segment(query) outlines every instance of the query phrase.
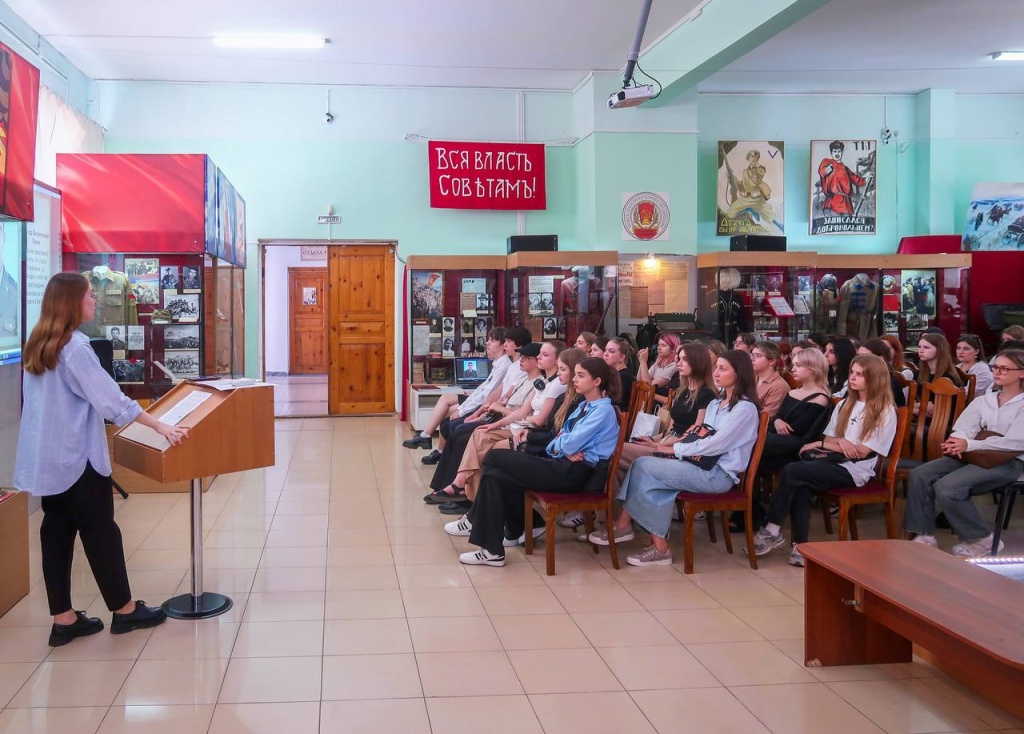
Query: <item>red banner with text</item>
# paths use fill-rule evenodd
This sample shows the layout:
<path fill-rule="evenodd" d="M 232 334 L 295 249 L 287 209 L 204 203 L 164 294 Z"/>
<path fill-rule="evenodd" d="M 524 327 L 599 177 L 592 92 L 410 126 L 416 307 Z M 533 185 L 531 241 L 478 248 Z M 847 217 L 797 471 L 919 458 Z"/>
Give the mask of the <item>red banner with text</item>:
<path fill-rule="evenodd" d="M 475 209 L 482 210 L 546 210 L 545 148 L 542 144 L 488 143 L 442 141 L 429 141 L 430 201 L 431 208 Z"/>

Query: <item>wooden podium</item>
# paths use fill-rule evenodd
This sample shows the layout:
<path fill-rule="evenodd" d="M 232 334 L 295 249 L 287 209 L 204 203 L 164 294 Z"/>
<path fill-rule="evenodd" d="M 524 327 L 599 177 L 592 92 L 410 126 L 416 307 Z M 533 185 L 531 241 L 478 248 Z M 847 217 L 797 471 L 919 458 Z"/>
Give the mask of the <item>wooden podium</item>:
<path fill-rule="evenodd" d="M 185 382 L 178 385 L 146 410 L 154 417 L 189 429 L 189 438 L 173 447 L 157 432 L 135 422 L 120 429 L 114 436 L 114 459 L 116 463 L 158 482 L 191 481 L 191 527 L 192 583 L 191 593 L 175 597 L 162 604 L 169 616 L 182 619 L 199 619 L 220 615 L 232 607 L 232 600 L 225 595 L 203 591 L 202 542 L 202 477 L 272 466 L 275 462 L 273 386 L 264 384 L 221 390 L 199 383 Z"/>

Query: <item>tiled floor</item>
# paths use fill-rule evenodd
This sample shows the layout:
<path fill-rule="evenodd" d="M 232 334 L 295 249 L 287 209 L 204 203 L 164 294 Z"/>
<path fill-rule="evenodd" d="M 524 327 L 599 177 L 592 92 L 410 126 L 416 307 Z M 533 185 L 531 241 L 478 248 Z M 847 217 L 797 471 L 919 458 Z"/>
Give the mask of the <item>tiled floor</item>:
<path fill-rule="evenodd" d="M 328 379 L 326 374 L 318 375 L 268 375 L 266 381 L 275 385 L 275 417 L 319 417 L 328 415 Z"/>
<path fill-rule="evenodd" d="M 430 473 L 418 463 L 423 453 L 398 446 L 407 431 L 392 418 L 278 421 L 276 467 L 219 478 L 204 499 L 206 588 L 231 594 L 236 606 L 222 617 L 198 622 L 169 621 L 158 629 L 114 637 L 105 632 L 52 651 L 46 644 L 49 623 L 34 545 L 32 593 L 0 620 L 0 730 L 1 734 L 167 732 L 481 734 L 695 732 L 723 733 L 1024 732 L 1024 724 L 924 664 L 807 669 L 802 660 L 802 572 L 787 565 L 783 553 L 767 557 L 753 573 L 742 556 L 730 557 L 698 531 L 697 575 L 683 576 L 679 562 L 671 567 L 612 570 L 606 552 L 595 555 L 563 530 L 558 534 L 557 576 L 543 575 L 543 556 L 511 551 L 506 568 L 462 567 L 455 556 L 468 545 L 441 532 L 442 517 L 420 500 Z M 180 495 L 137 495 L 116 505 L 136 594 L 154 603 L 188 589 L 188 499 Z M 79 551 L 74 584 L 76 605 L 110 620 Z M 864 524 L 869 534 L 879 535 L 882 523 L 876 517 Z"/>

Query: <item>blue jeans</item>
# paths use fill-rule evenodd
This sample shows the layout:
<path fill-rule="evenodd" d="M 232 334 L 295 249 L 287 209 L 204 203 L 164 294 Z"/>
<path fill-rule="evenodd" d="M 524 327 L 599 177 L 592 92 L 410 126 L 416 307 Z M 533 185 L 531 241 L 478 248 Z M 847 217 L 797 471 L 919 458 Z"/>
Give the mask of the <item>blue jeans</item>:
<path fill-rule="evenodd" d="M 943 457 L 917 467 L 910 473 L 907 505 L 904 520 L 904 528 L 913 533 L 931 535 L 935 532 L 935 506 L 936 500 L 960 539 L 965 542 L 986 538 L 993 533 L 992 527 L 984 521 L 972 498 L 987 493 L 1016 481 L 1024 469 L 1024 462 L 1016 459 L 995 467 L 987 469 L 964 463 L 952 457 Z"/>
<path fill-rule="evenodd" d="M 648 532 L 662 538 L 667 538 L 672 517 L 672 510 L 678 491 L 714 494 L 721 494 L 731 490 L 735 483 L 731 476 L 717 465 L 707 472 L 688 462 L 658 457 L 640 457 L 633 462 L 622 484 L 617 498 L 632 518 Z"/>

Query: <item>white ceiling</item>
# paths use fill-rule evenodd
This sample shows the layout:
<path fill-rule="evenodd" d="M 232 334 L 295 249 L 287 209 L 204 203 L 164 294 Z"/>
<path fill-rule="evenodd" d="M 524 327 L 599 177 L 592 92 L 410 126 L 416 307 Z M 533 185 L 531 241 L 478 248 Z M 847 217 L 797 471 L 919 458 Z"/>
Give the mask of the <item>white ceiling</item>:
<path fill-rule="evenodd" d="M 359 2 L 352 0 L 181 0 L 171 3 L 130 0 L 5 0 L 13 10 L 93 79 L 432 86 L 572 90 L 591 71 L 620 71 L 634 33 L 642 0 L 375 0 Z M 959 92 L 1024 92 L 1024 62 L 991 62 L 986 55 L 997 50 L 1024 50 L 1023 0 L 835 0 L 702 82 L 699 89 L 710 92 L 916 92 L 929 87 L 952 88 Z M 289 33 L 327 36 L 331 43 L 321 51 L 240 51 L 214 48 L 208 38 L 221 33 Z M 654 0 L 645 46 L 673 28 L 700 0 Z"/>

